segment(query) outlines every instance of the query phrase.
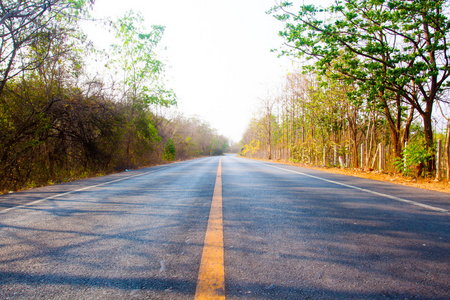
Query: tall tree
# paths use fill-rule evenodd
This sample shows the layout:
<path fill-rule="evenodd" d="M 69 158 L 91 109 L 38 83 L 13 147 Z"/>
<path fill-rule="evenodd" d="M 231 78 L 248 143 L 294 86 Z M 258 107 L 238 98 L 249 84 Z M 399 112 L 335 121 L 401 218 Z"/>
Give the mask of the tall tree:
<path fill-rule="evenodd" d="M 168 89 L 164 86 L 164 64 L 159 58 L 156 51 L 164 32 L 164 26 L 154 25 L 148 31 L 144 26 L 144 19 L 141 14 L 130 11 L 112 23 L 118 43 L 112 46 L 112 59 L 110 68 L 115 70 L 116 74 L 120 81 L 121 85 L 120 97 L 127 111 L 127 122 L 125 155 L 129 161 L 129 167 L 139 164 L 132 161 L 133 153 L 143 145 L 148 145 L 142 149 L 148 152 L 151 148 L 151 143 L 160 140 L 150 109 L 150 105 L 167 107 L 176 104 L 176 97 L 172 90 Z"/>
<path fill-rule="evenodd" d="M 449 9 L 449 0 L 339 0 L 327 9 L 320 9 L 312 5 L 302 5 L 298 13 L 294 13 L 289 10 L 293 4 L 288 2 L 283 2 L 271 11 L 285 26 L 285 30 L 280 33 L 291 50 L 283 50 L 284 54 L 314 58 L 316 62 L 314 67 L 323 72 L 332 69 L 345 79 L 358 82 L 359 87 L 382 104 L 388 100 L 390 94 L 400 98 L 418 111 L 422 118 L 428 147 L 433 144 L 432 117 L 433 107 L 445 87 L 449 85 L 450 67 L 450 54 L 448 42 L 450 35 L 450 21 L 444 12 Z"/>
<path fill-rule="evenodd" d="M 124 92 L 123 96 L 132 102 L 142 102 L 146 105 L 155 105 L 170 106 L 176 104 L 176 98 L 174 92 L 164 86 L 164 71 L 165 65 L 158 56 L 156 51 L 165 30 L 164 26 L 157 25 L 153 25 L 150 31 L 143 26 L 144 19 L 141 14 L 129 11 L 122 17 L 112 23 L 116 37 L 120 43 L 112 45 L 114 58 L 111 66 L 120 72 L 119 76 L 123 78 Z"/>

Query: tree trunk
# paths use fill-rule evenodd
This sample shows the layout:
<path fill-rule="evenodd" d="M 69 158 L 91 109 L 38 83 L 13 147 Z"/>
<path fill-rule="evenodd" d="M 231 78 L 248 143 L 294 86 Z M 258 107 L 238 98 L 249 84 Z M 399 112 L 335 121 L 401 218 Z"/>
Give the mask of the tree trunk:
<path fill-rule="evenodd" d="M 392 118 L 391 111 L 387 102 L 384 98 L 384 96 L 383 92 L 380 92 L 380 98 L 383 103 L 384 107 L 384 113 L 389 126 L 391 141 L 392 144 L 394 148 L 394 151 L 395 157 L 401 157 L 402 146 L 401 143 L 400 135 L 401 123 L 401 119 L 396 120 L 396 121 Z M 399 105 L 399 99 L 397 95 L 397 111 L 401 110 L 401 107 Z M 398 118 L 401 118 L 401 114 L 398 113 Z"/>
<path fill-rule="evenodd" d="M 433 135 L 432 122 L 432 118 L 431 109 L 429 112 L 428 109 L 425 113 L 421 114 L 422 118 L 423 118 L 424 130 L 426 146 L 427 150 L 429 149 L 433 149 Z M 433 150 L 431 159 L 427 162 L 427 169 L 430 173 L 431 172 L 435 170 L 435 150 L 434 152 Z"/>
<path fill-rule="evenodd" d="M 406 121 L 405 128 L 403 133 L 403 137 L 402 144 L 403 145 L 409 141 L 410 132 L 410 128 L 413 120 L 415 108 L 412 106 L 411 105 L 410 112 L 408 119 Z"/>
<path fill-rule="evenodd" d="M 353 112 L 349 112 L 348 122 L 348 126 L 349 138 L 351 142 L 350 144 L 350 148 L 352 159 L 352 164 L 351 164 L 353 168 L 357 168 L 358 166 L 358 150 L 357 139 L 358 131 L 356 117 L 357 119 L 356 108 L 353 108 Z M 350 166 L 350 163 L 349 165 L 347 161 L 347 165 Z"/>
<path fill-rule="evenodd" d="M 17 54 L 17 50 L 15 46 L 13 51 L 8 63 L 7 67 L 3 72 L 3 77 L 1 81 L 0 79 L 0 96 L 3 95 L 4 90 L 6 85 L 6 83 L 8 80 L 9 74 L 11 70 L 13 63 L 14 60 Z M 1 100 L 1 96 L 0 98 Z"/>
<path fill-rule="evenodd" d="M 446 149 L 447 161 L 447 181 L 449 181 L 450 183 L 450 118 L 448 122 L 447 133 Z"/>
<path fill-rule="evenodd" d="M 271 112 L 268 107 L 268 112 L 267 116 L 268 120 L 268 157 L 267 155 L 268 160 L 270 160 L 272 159 L 272 155 L 271 138 L 271 129 L 272 131 L 271 124 Z"/>

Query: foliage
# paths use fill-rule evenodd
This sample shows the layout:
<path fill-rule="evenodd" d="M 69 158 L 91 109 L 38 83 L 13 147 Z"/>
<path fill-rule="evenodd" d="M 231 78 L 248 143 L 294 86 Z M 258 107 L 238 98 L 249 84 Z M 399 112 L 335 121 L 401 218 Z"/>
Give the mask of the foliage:
<path fill-rule="evenodd" d="M 175 160 L 176 149 L 173 140 L 170 138 L 166 143 L 164 147 L 163 159 L 168 162 Z"/>
<path fill-rule="evenodd" d="M 100 98 L 93 96 L 87 97 L 79 89 L 69 89 L 62 86 L 53 87 L 43 85 L 41 80 L 30 80 L 11 82 L 5 88 L 5 101 L 0 107 L 2 117 L 0 142 L 2 146 L 0 151 L 1 167 L 0 189 L 7 187 L 14 189 L 19 188 L 29 180 L 41 184 L 51 180 L 56 181 L 73 176 L 72 171 L 86 171 L 94 173 L 101 170 L 111 170 L 111 162 L 118 148 L 111 146 L 119 141 L 119 135 L 122 118 L 117 116 L 113 103 L 104 101 Z"/>
<path fill-rule="evenodd" d="M 222 155 L 226 152 L 229 147 L 229 144 L 228 139 L 223 136 L 215 134 L 215 136 L 212 141 L 211 145 L 210 154 L 213 155 L 217 156 L 218 155 Z"/>
<path fill-rule="evenodd" d="M 241 150 L 240 155 L 245 156 L 254 157 L 255 154 L 260 150 L 260 146 L 261 142 L 253 139 L 249 143 L 245 144 Z"/>
<path fill-rule="evenodd" d="M 129 11 L 121 18 L 112 23 L 117 39 L 122 43 L 113 45 L 112 46 L 114 58 L 109 66 L 124 73 L 119 76 L 124 78 L 124 98 L 134 102 L 138 100 L 142 101 L 146 105 L 161 105 L 167 107 L 176 104 L 176 97 L 173 91 L 165 88 L 163 82 L 164 63 L 157 56 L 156 49 L 163 35 L 165 27 L 154 24 L 149 32 L 143 26 L 143 17 L 139 14 Z"/>
<path fill-rule="evenodd" d="M 160 133 L 164 138 L 173 140 L 176 150 L 176 158 L 179 159 L 188 159 L 186 158 L 214 155 L 222 155 L 228 148 L 228 141 L 224 136 L 220 135 L 207 123 L 202 121 L 195 117 L 187 118 L 179 114 L 170 120 L 165 120 L 166 124 L 162 124 Z"/>
<path fill-rule="evenodd" d="M 398 171 L 402 172 L 403 174 L 408 175 L 421 176 L 422 174 L 423 167 L 426 163 L 433 155 L 432 151 L 429 149 L 427 149 L 425 141 L 423 138 L 416 138 L 409 143 L 402 151 L 403 158 L 396 159 L 395 165 Z"/>

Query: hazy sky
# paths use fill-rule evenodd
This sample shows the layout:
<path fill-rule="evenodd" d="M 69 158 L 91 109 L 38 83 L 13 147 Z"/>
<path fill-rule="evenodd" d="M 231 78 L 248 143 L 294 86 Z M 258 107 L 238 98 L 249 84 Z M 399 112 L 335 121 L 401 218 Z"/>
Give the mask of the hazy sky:
<path fill-rule="evenodd" d="M 208 122 L 222 134 L 235 141 L 239 141 L 252 115 L 257 111 L 258 99 L 264 97 L 270 88 L 279 84 L 293 64 L 286 58 L 278 58 L 270 49 L 279 47 L 283 41 L 278 36 L 278 31 L 282 28 L 281 23 L 265 12 L 275 4 L 274 0 L 122 0 L 96 0 L 93 14 L 97 17 L 117 17 L 132 9 L 141 13 L 149 26 L 153 24 L 164 25 L 166 29 L 162 43 L 168 49 L 162 53 L 167 59 L 168 68 L 166 74 L 169 80 L 169 85 L 178 95 L 178 110 L 186 115 L 196 115 Z M 101 42 L 101 36 L 91 35 L 96 41 Z M 305 4 L 321 2 L 304 0 Z"/>

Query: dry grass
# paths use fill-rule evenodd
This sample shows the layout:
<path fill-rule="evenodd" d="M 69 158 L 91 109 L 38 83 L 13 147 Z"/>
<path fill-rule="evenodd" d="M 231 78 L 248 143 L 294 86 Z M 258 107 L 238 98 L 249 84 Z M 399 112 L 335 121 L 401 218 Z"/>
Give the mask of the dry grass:
<path fill-rule="evenodd" d="M 450 182 L 446 180 L 447 179 L 438 181 L 434 179 L 428 178 L 415 178 L 403 176 L 401 174 L 393 173 L 388 173 L 376 171 L 368 171 L 360 169 L 337 168 L 319 167 L 297 163 L 288 162 L 284 161 L 270 161 L 289 165 L 293 165 L 327 172 L 340 174 L 369 179 L 388 182 L 402 185 L 415 187 L 424 189 L 437 191 L 446 193 L 450 193 Z"/>

